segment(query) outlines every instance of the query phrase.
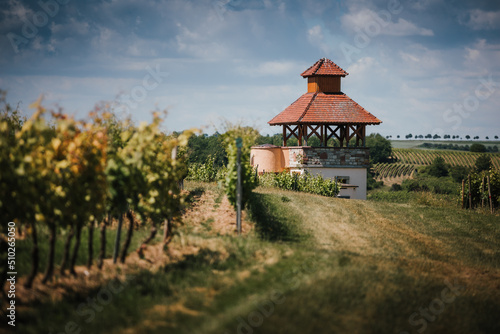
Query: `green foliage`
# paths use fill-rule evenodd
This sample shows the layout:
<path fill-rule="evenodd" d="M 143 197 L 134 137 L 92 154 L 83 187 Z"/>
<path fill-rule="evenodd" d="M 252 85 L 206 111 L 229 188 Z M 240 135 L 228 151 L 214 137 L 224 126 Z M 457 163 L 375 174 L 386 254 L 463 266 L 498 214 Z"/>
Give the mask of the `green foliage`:
<path fill-rule="evenodd" d="M 487 176 L 491 177 L 490 178 L 491 196 L 494 207 L 498 207 L 500 203 L 500 172 L 493 169 L 488 170 L 490 171 L 474 172 L 470 174 L 471 178 L 471 185 L 469 190 L 469 183 L 467 178 L 465 184 L 465 194 L 460 193 L 458 200 L 460 203 L 463 195 L 465 199 L 465 203 L 467 207 L 469 206 L 468 195 L 470 192 L 472 199 L 472 203 L 473 207 L 480 206 L 483 201 L 488 207 L 489 195 L 487 181 Z"/>
<path fill-rule="evenodd" d="M 373 166 L 370 162 L 370 166 L 367 170 L 367 190 L 371 190 L 379 188 L 383 185 L 383 181 L 377 181 L 376 178 L 379 174 L 378 172 L 377 174 L 377 169 L 373 167 Z"/>
<path fill-rule="evenodd" d="M 437 177 L 444 177 L 448 175 L 448 168 L 446 164 L 445 165 L 445 160 L 441 157 L 436 157 L 433 161 L 433 162 L 426 170 L 427 173 L 432 176 Z"/>
<path fill-rule="evenodd" d="M 487 151 L 486 147 L 482 144 L 477 143 L 473 143 L 470 147 L 470 151 L 473 152 L 485 152 Z"/>
<path fill-rule="evenodd" d="M 250 127 L 245 127 L 237 126 L 227 123 L 226 126 L 226 131 L 223 136 L 223 141 L 227 153 L 228 159 L 227 171 L 224 184 L 226 193 L 231 204 L 236 208 L 237 184 L 237 155 L 238 150 L 236 146 L 236 138 L 242 138 L 241 158 L 242 196 L 242 208 L 244 208 L 246 203 L 250 197 L 253 190 L 257 185 L 254 171 L 250 163 L 250 150 L 251 146 L 255 145 L 257 139 L 259 135 L 258 131 Z"/>
<path fill-rule="evenodd" d="M 213 182 L 220 179 L 219 178 L 221 174 L 220 172 L 222 168 L 217 168 L 215 165 L 215 158 L 209 155 L 204 163 L 193 163 L 189 164 L 188 169 L 188 174 L 187 179 L 195 181 L 208 182 Z"/>
<path fill-rule="evenodd" d="M 227 155 L 224 148 L 223 137 L 217 132 L 210 136 L 206 134 L 194 135 L 189 139 L 188 146 L 188 154 L 189 156 L 188 161 L 189 165 L 197 164 L 201 165 L 205 163 L 209 157 L 213 160 L 214 167 L 218 168 L 227 164 Z"/>
<path fill-rule="evenodd" d="M 419 175 L 417 178 L 404 180 L 401 185 L 403 190 L 410 192 L 427 191 L 437 194 L 456 194 L 459 189 L 458 185 L 450 178 L 442 178 L 430 176 L 423 175 Z"/>
<path fill-rule="evenodd" d="M 305 192 L 324 196 L 333 197 L 337 196 L 340 190 L 340 185 L 331 179 L 325 179 L 320 175 L 313 176 L 305 174 L 291 173 L 284 171 L 280 173 L 265 173 L 259 177 L 259 185 L 270 187 L 275 187 L 286 190 Z"/>
<path fill-rule="evenodd" d="M 469 173 L 469 168 L 468 168 L 464 166 L 451 166 L 449 170 L 450 171 L 450 175 L 455 182 L 459 183 L 464 179 L 466 178 Z"/>
<path fill-rule="evenodd" d="M 144 123 L 137 127 L 127 122 L 119 122 L 109 113 L 92 113 L 92 122 L 77 121 L 65 114 L 52 112 L 52 125 L 46 121 L 46 111 L 38 100 L 33 106 L 36 110 L 33 116 L 25 122 L 10 111 L 10 107 L 6 107 L 0 118 L 0 211 L 2 220 L 6 222 L 14 220 L 20 224 L 30 224 L 29 232 L 33 235 L 38 226 L 50 228 L 50 256 L 46 279 L 50 278 L 57 230 L 77 226 L 77 232 L 86 223 L 102 218 L 107 210 L 117 216 L 128 208 L 133 209 L 144 218 L 160 219 L 171 218 L 181 210 L 183 200 L 178 183 L 187 172 L 184 155 L 176 153 L 178 147 L 185 147 L 193 131 L 187 131 L 175 137 L 168 137 L 160 131 L 159 126 L 162 120 L 158 114 L 154 114 L 154 121 L 150 124 Z"/>
<path fill-rule="evenodd" d="M 396 183 L 395 183 L 391 185 L 390 191 L 401 191 L 403 189 L 401 185 Z"/>
<path fill-rule="evenodd" d="M 369 147 L 370 153 L 370 159 L 372 164 L 384 162 L 388 162 L 392 154 L 392 149 L 391 142 L 385 138 L 381 135 L 377 133 L 378 134 L 370 134 L 366 139 L 366 146 Z"/>
<path fill-rule="evenodd" d="M 489 170 L 492 166 L 491 156 L 484 154 L 478 157 L 475 162 L 475 170 L 478 172 L 485 171 Z"/>

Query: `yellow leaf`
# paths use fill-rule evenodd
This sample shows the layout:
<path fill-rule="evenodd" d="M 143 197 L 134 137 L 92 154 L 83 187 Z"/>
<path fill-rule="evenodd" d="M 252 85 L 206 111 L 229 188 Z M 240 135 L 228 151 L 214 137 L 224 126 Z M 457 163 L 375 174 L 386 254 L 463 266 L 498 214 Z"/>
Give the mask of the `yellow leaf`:
<path fill-rule="evenodd" d="M 58 149 L 61 144 L 61 140 L 58 138 L 53 138 L 52 141 L 52 145 L 54 149 L 54 150 L 58 150 Z"/>

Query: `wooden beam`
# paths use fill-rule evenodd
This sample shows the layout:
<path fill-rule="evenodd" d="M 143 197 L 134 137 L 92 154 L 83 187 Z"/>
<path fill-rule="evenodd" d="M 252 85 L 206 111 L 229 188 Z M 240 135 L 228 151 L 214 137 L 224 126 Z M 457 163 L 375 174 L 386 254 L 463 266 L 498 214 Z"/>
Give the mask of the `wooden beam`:
<path fill-rule="evenodd" d="M 366 125 L 363 125 L 363 131 L 362 129 L 363 136 L 362 140 L 363 144 L 363 147 L 366 147 Z"/>
<path fill-rule="evenodd" d="M 349 132 L 350 126 L 348 125 L 344 127 L 344 137 L 346 140 L 346 147 L 349 147 L 349 143 L 350 137 Z M 342 148 L 342 145 L 341 146 Z"/>
<path fill-rule="evenodd" d="M 321 125 L 320 127 L 321 137 L 321 141 L 320 141 L 322 146 L 326 147 L 327 145 L 327 143 L 325 139 L 325 125 Z"/>
<path fill-rule="evenodd" d="M 286 138 L 287 140 L 286 135 L 286 125 L 283 125 L 283 146 L 286 146 Z"/>

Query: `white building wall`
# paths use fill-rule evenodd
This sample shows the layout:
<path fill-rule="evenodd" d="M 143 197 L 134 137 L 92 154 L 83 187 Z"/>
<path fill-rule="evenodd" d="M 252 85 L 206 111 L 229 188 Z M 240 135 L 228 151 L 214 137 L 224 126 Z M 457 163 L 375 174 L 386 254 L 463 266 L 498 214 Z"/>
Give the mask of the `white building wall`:
<path fill-rule="evenodd" d="M 304 168 L 291 168 L 291 172 L 298 172 L 301 170 L 307 170 L 308 174 L 315 175 L 321 174 L 325 178 L 335 179 L 336 176 L 343 177 L 349 176 L 349 184 L 358 187 L 350 187 L 346 189 L 341 189 L 339 196 L 348 196 L 352 199 L 357 199 L 366 200 L 367 196 L 367 168 L 344 168 L 322 167 L 306 167 Z"/>

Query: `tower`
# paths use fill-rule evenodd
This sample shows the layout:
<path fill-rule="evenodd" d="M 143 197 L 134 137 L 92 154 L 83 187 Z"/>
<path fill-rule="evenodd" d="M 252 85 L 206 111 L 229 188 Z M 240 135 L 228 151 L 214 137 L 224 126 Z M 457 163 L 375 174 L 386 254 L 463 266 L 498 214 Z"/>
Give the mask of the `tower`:
<path fill-rule="evenodd" d="M 273 126 L 281 126 L 283 134 L 283 147 L 258 146 L 252 148 L 252 163 L 258 167 L 259 172 L 277 172 L 285 170 L 301 173 L 320 174 L 327 178 L 334 178 L 342 183 L 341 197 L 366 199 L 366 171 L 369 165 L 369 152 L 366 146 L 366 126 L 381 124 L 380 120 L 370 113 L 341 91 L 341 80 L 349 74 L 329 59 L 322 58 L 302 73 L 302 77 L 307 78 L 307 92 L 300 97 L 288 107 L 267 123 Z M 308 140 L 314 136 L 318 137 L 320 144 L 319 148 L 308 146 Z M 287 142 L 292 136 L 297 138 L 298 146 L 287 146 Z M 339 145 L 336 147 L 331 146 L 335 141 Z"/>

